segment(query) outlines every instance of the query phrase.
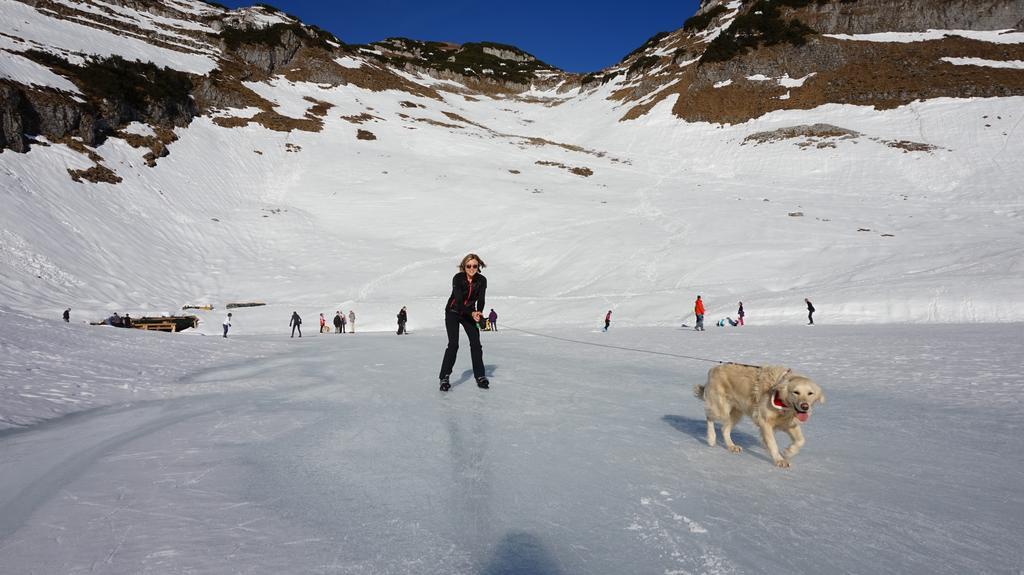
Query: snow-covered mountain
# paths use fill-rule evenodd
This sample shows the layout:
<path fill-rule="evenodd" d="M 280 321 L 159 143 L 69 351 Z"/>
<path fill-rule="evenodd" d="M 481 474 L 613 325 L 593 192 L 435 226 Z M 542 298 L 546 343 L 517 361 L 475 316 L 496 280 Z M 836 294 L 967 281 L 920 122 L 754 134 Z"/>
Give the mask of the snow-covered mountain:
<path fill-rule="evenodd" d="M 821 321 L 842 323 L 1020 321 L 1024 235 L 1021 197 L 1024 103 L 1024 1 L 973 2 L 870 0 L 708 1 L 680 30 L 655 36 L 612 68 L 587 75 L 567 74 L 514 47 L 487 43 L 460 46 L 400 38 L 357 47 L 267 6 L 233 10 L 193 0 L 0 0 L 0 279 L 3 306 L 51 317 L 70 305 L 78 319 L 99 319 L 113 311 L 165 314 L 188 304 L 214 304 L 202 329 L 215 331 L 227 302 L 258 300 L 270 305 L 239 314 L 238 330 L 279 330 L 293 309 L 309 315 L 355 308 L 365 329 L 389 329 L 398 308 L 408 305 L 413 326 L 435 327 L 459 257 L 475 250 L 490 264 L 488 301 L 510 324 L 597 324 L 613 308 L 616 321 L 640 326 L 684 322 L 697 293 L 707 302 L 709 319 L 732 314 L 741 299 L 752 323 L 800 323 L 805 296 L 814 301 Z"/>

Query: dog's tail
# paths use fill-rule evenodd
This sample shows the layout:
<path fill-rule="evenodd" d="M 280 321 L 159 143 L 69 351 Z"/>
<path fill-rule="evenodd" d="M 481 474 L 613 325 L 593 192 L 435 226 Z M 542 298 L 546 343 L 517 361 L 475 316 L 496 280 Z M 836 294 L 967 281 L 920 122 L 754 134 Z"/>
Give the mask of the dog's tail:
<path fill-rule="evenodd" d="M 693 390 L 695 397 L 703 401 L 704 401 L 705 397 L 705 385 L 694 385 Z"/>

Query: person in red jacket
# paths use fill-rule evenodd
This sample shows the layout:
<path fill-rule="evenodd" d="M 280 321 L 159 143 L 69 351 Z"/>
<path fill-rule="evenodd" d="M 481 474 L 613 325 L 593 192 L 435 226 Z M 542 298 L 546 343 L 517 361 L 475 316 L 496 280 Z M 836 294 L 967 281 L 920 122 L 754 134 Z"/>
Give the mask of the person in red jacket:
<path fill-rule="evenodd" d="M 704 331 L 704 327 L 703 323 L 704 319 L 705 309 L 703 302 L 700 295 L 698 295 L 695 304 L 694 311 L 696 318 L 696 323 L 695 330 Z"/>
<path fill-rule="evenodd" d="M 488 390 L 489 386 L 482 357 L 482 347 L 480 341 L 479 324 L 485 304 L 487 280 L 480 272 L 486 265 L 477 254 L 470 253 L 463 258 L 459 266 L 460 271 L 452 279 L 452 292 L 445 308 L 445 324 L 448 337 L 448 341 L 440 371 L 440 391 L 450 390 L 450 375 L 455 363 L 459 346 L 459 325 L 463 328 L 470 342 L 470 349 L 473 371 L 478 387 Z"/>
<path fill-rule="evenodd" d="M 608 311 L 605 317 L 605 323 L 603 331 L 607 332 L 608 329 L 610 325 L 610 321 L 612 312 L 612 310 L 608 310 Z"/>

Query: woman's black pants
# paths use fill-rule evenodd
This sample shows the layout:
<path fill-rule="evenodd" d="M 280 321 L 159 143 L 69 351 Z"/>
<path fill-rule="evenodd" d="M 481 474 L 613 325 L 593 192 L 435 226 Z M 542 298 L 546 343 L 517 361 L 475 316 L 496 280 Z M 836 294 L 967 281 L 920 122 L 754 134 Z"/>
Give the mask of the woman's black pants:
<path fill-rule="evenodd" d="M 469 340 L 473 370 L 475 378 L 485 377 L 485 371 L 482 356 L 482 347 L 480 341 L 479 328 L 470 316 L 461 316 L 455 312 L 447 311 L 445 317 L 445 324 L 448 337 L 448 343 L 441 366 L 440 377 L 450 376 L 455 363 L 459 347 L 459 329 L 460 323 L 465 331 Z"/>

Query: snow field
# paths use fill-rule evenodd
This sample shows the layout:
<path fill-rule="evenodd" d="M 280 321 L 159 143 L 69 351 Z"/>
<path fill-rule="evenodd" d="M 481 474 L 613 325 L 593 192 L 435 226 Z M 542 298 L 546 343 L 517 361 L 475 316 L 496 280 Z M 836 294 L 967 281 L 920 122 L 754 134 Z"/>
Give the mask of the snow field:
<path fill-rule="evenodd" d="M 709 319 L 731 315 L 742 299 L 755 323 L 797 323 L 806 296 L 834 323 L 1015 321 L 1024 314 L 1016 294 L 1021 290 L 1019 245 L 1022 232 L 1012 156 L 1022 148 L 1017 100 L 932 101 L 882 113 L 846 106 L 774 114 L 740 126 L 686 125 L 666 117 L 670 103 L 662 103 L 647 117 L 617 125 L 597 99 L 578 99 L 550 108 L 508 100 L 469 102 L 454 94 L 444 101 L 364 91 L 350 86 L 329 89 L 279 82 L 263 86 L 264 95 L 301 115 L 310 105 L 304 94 L 332 103 L 322 133 L 270 132 L 256 125 L 228 130 L 198 118 L 154 169 L 143 166 L 141 152 L 114 138 L 98 150 L 126 181 L 114 186 L 72 184 L 62 167 L 86 168 L 91 164 L 61 145 L 37 147 L 26 156 L 2 155 L 7 210 L 0 252 L 16 272 L 0 278 L 13 306 L 51 316 L 70 304 L 96 320 L 112 312 L 169 313 L 187 304 L 256 300 L 317 313 L 344 307 L 373 310 L 363 317 L 369 330 L 390 330 L 395 309 L 422 301 L 415 315 L 440 328 L 440 309 L 460 255 L 475 250 L 491 264 L 489 302 L 505 317 L 528 324 L 592 325 L 608 308 L 632 325 L 678 325 L 698 292 L 709 302 Z M 864 136 L 820 148 L 789 140 L 762 144 L 742 143 L 752 133 L 819 121 L 858 131 Z M 932 152 L 904 152 L 882 142 L 906 139 L 937 146 Z M 591 152 L 528 143 L 528 136 L 583 146 Z M 586 178 L 538 161 L 591 169 L 595 174 Z M 366 112 L 378 118 L 357 126 L 340 118 Z M 374 132 L 375 141 L 356 140 L 357 128 Z M 485 128 L 452 119 L 440 111 L 458 115 Z"/>

